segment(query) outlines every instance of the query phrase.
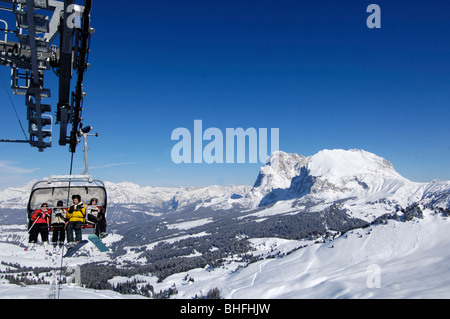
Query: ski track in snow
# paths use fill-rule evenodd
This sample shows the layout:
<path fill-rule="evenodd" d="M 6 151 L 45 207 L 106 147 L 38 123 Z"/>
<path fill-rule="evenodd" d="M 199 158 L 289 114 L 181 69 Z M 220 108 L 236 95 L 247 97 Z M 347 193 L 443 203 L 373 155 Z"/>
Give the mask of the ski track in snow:
<path fill-rule="evenodd" d="M 259 265 L 259 271 L 254 274 L 253 274 L 251 283 L 248 285 L 233 289 L 229 295 L 229 298 L 232 298 L 233 294 L 238 291 L 242 289 L 244 289 L 252 287 L 255 283 L 257 276 L 262 272 L 265 265 L 273 261 L 275 259 L 271 259 L 263 262 Z"/>

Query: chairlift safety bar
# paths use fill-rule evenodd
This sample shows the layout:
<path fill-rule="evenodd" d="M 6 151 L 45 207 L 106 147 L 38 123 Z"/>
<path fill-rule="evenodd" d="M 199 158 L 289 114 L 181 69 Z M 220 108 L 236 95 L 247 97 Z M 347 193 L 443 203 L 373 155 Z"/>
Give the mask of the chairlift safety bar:
<path fill-rule="evenodd" d="M 47 183 L 58 182 L 87 182 L 92 183 L 93 179 L 91 175 L 52 175 L 48 177 L 47 182 Z"/>

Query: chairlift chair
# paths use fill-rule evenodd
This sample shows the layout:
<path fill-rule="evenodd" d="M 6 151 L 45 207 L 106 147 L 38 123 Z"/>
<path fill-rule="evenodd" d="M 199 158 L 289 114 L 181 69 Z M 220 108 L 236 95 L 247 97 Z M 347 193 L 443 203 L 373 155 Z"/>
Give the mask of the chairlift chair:
<path fill-rule="evenodd" d="M 99 180 L 95 180 L 89 175 L 55 175 L 43 180 L 36 182 L 32 187 L 27 207 L 27 218 L 29 223 L 34 211 L 40 208 L 43 203 L 47 203 L 49 208 L 53 211 L 57 206 L 57 202 L 61 200 L 63 203 L 63 208 L 68 208 L 73 205 L 72 198 L 73 195 L 80 195 L 83 203 L 88 206 L 92 198 L 98 199 L 97 206 L 101 206 L 103 212 L 106 217 L 107 205 L 107 194 L 105 186 L 103 182 Z M 92 228 L 96 225 L 89 221 L 86 215 L 86 221 L 81 228 Z"/>

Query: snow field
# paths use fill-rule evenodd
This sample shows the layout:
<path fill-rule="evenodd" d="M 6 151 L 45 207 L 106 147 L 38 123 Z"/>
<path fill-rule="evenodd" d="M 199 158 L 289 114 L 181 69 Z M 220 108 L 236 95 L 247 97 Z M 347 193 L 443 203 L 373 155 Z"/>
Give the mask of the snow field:
<path fill-rule="evenodd" d="M 135 278 L 144 284 L 151 283 L 156 291 L 163 290 L 176 286 L 178 293 L 174 298 L 191 298 L 205 294 L 211 289 L 218 287 L 222 297 L 243 299 L 308 298 L 450 298 L 450 249 L 450 238 L 446 235 L 450 230 L 450 220 L 428 210 L 424 210 L 424 219 L 405 222 L 390 221 L 386 224 L 353 230 L 329 242 L 318 244 L 272 238 L 250 238 L 252 245 L 256 250 L 252 254 L 267 256 L 279 252 L 284 253 L 293 252 L 281 258 L 269 258 L 247 265 L 231 259 L 222 266 L 217 268 L 193 269 L 187 272 L 175 274 L 158 283 L 157 277 L 140 275 Z M 22 265 L 33 266 L 46 266 L 51 262 L 40 251 L 24 252 L 22 248 L 14 244 L 0 243 L 0 260 L 8 262 L 18 262 Z M 41 298 L 50 285 L 43 285 L 22 287 L 10 284 L 3 280 L 0 284 L 0 298 Z M 134 298 L 138 296 L 119 295 L 110 291 L 97 291 L 64 284 L 62 298 L 92 298 Z M 115 283 L 133 280 L 134 278 L 114 277 L 109 283 Z M 102 260 L 94 254 L 91 260 Z"/>

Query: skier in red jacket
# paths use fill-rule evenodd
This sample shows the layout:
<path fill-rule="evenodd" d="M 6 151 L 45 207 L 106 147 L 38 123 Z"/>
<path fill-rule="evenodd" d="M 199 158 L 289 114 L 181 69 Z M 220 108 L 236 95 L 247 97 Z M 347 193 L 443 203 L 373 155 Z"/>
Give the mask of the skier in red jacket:
<path fill-rule="evenodd" d="M 32 225 L 29 231 L 29 241 L 30 245 L 28 249 L 33 249 L 37 241 L 38 234 L 41 234 L 41 239 L 44 245 L 44 248 L 47 252 L 48 237 L 49 233 L 48 224 L 51 217 L 51 209 L 48 209 L 48 203 L 43 203 L 40 209 L 35 210 L 31 217 Z"/>

